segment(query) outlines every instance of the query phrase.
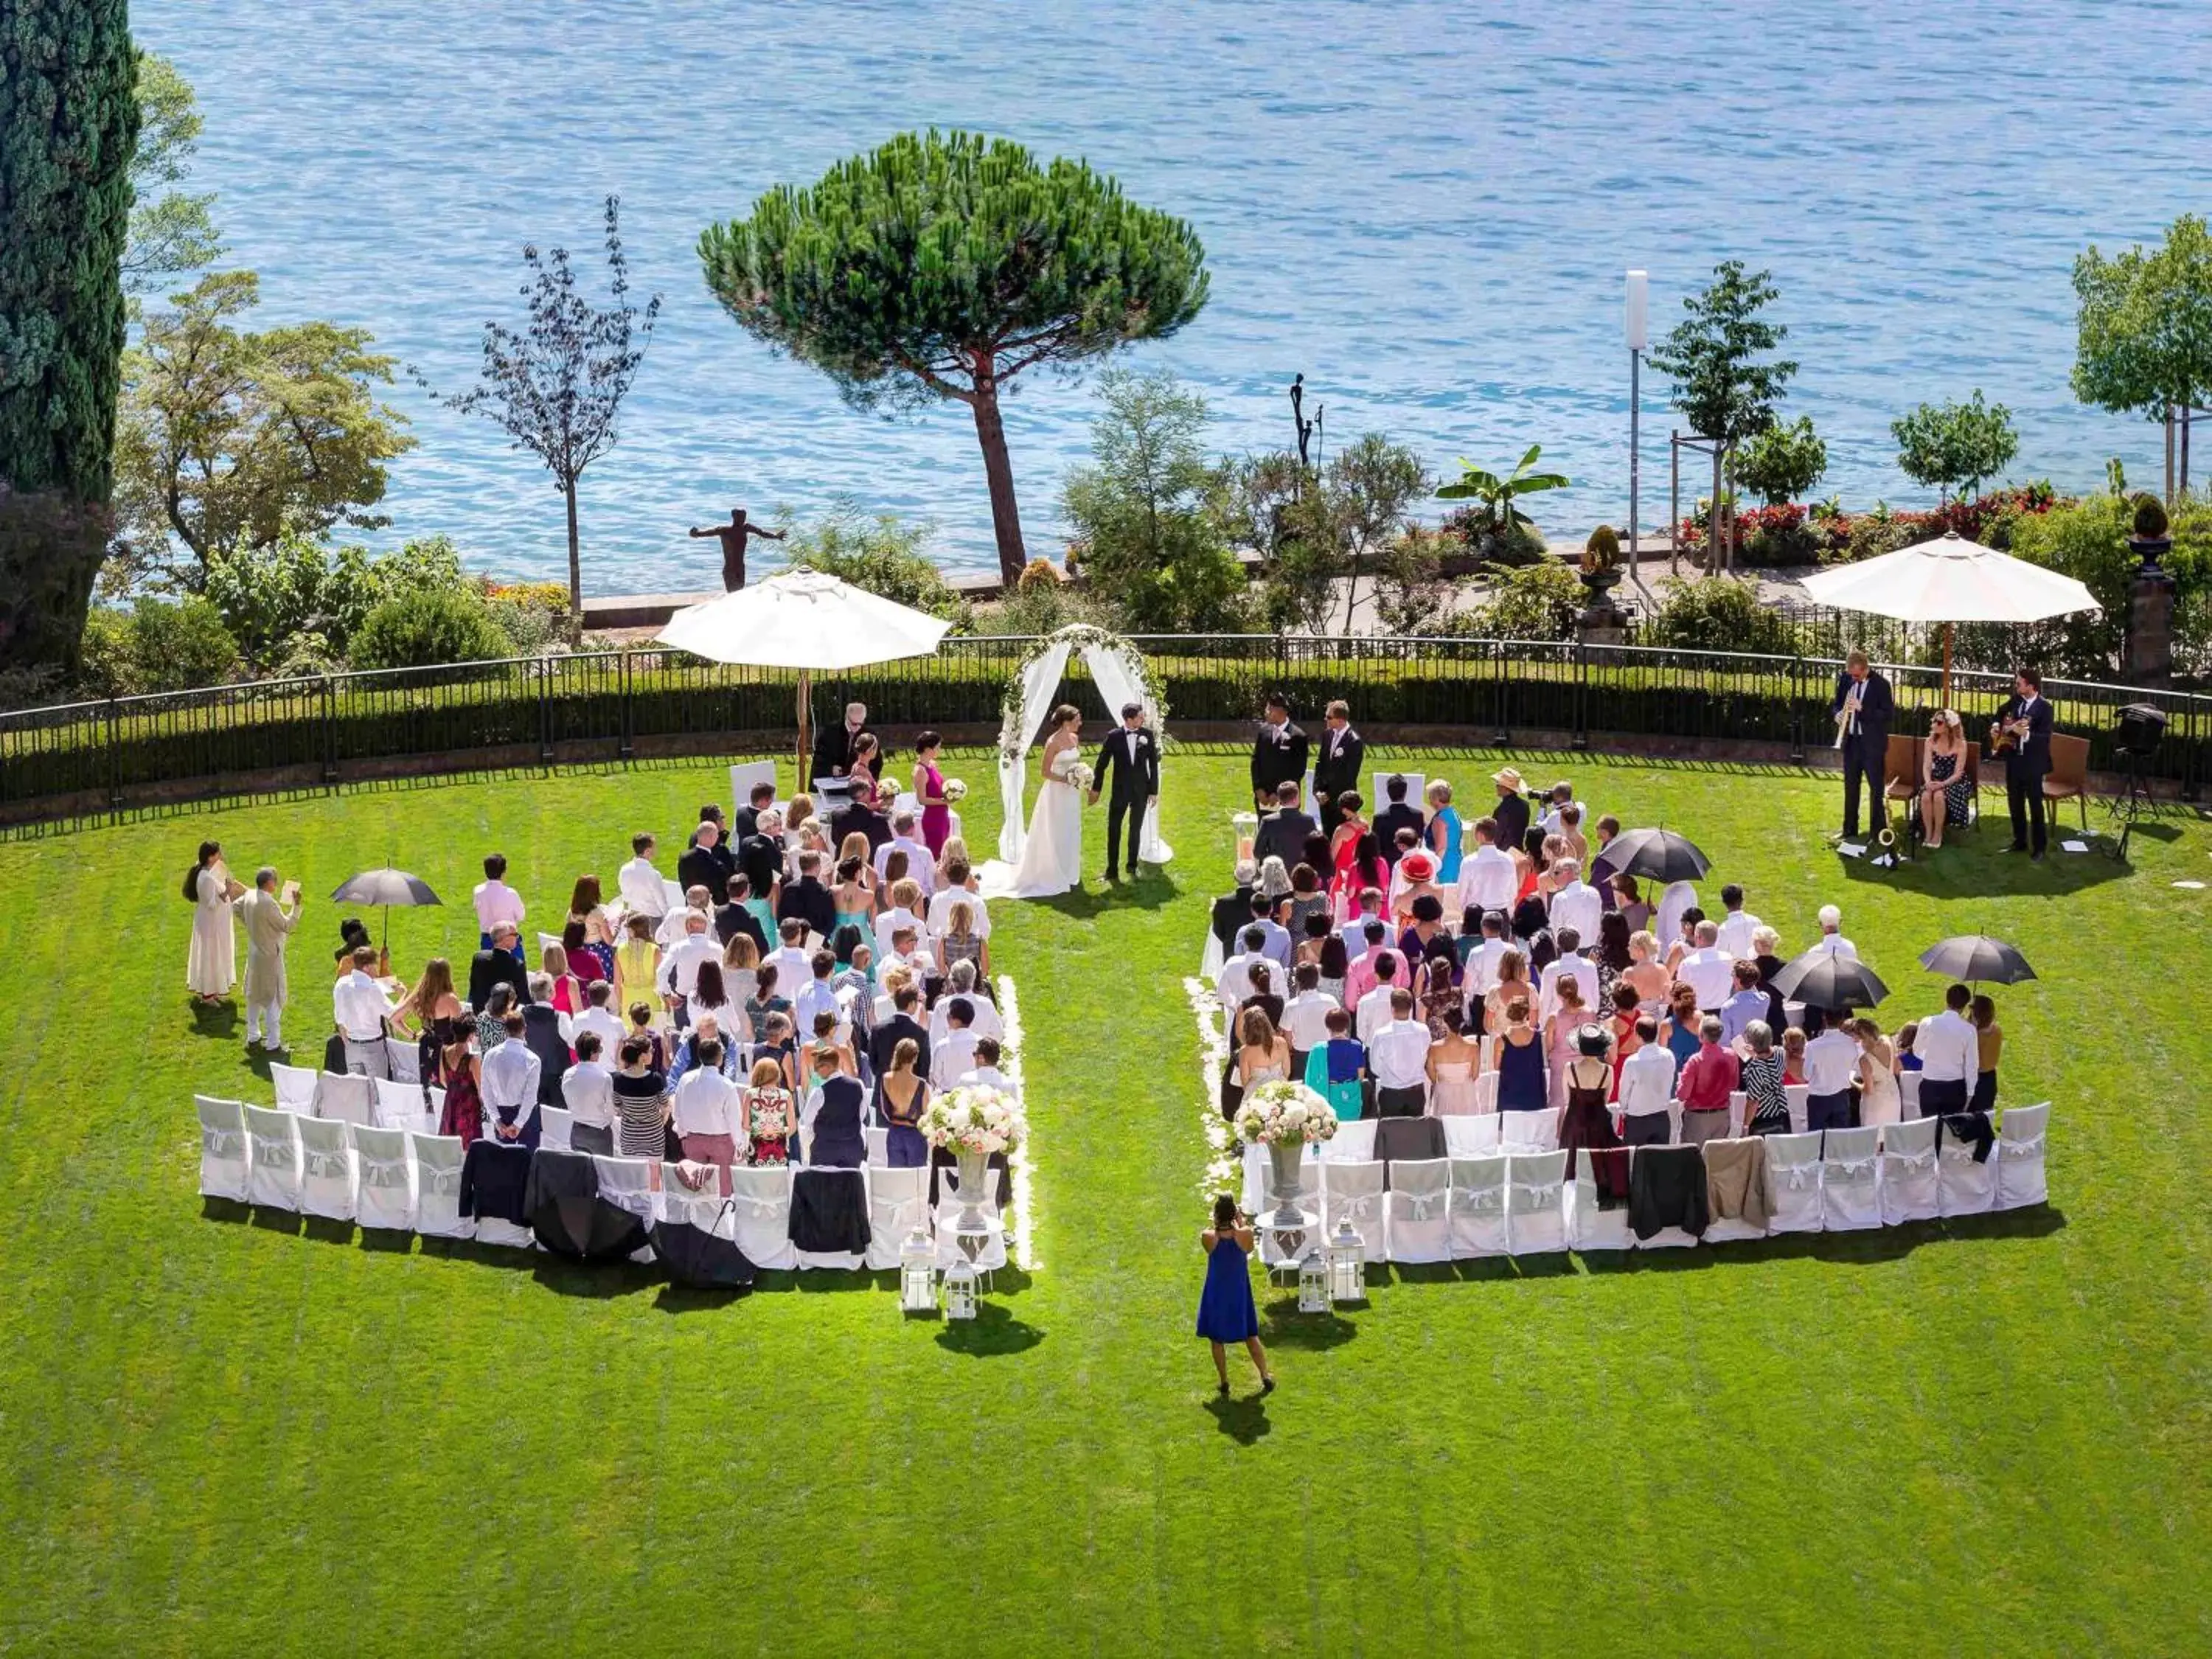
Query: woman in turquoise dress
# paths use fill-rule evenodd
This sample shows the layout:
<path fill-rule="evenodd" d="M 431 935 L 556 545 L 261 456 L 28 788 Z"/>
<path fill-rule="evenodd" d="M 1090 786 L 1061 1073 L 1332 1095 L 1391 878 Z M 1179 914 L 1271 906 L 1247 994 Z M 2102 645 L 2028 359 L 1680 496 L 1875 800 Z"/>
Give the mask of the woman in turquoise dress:
<path fill-rule="evenodd" d="M 1262 1395 L 1271 1393 L 1275 1386 L 1260 1338 L 1256 1306 L 1250 1283 L 1249 1263 L 1254 1243 L 1253 1231 L 1230 1195 L 1224 1194 L 1214 1200 L 1212 1226 L 1201 1233 L 1201 1244 L 1207 1255 L 1206 1270 L 1196 1323 L 1196 1334 L 1210 1342 L 1221 1395 L 1230 1393 L 1225 1346 L 1235 1341 L 1243 1344 L 1261 1377 Z"/>
<path fill-rule="evenodd" d="M 1338 1121 L 1352 1121 L 1363 1116 L 1367 1055 L 1364 1045 L 1350 1036 L 1351 1018 L 1343 1009 L 1330 1009 L 1324 1018 L 1328 1037 L 1309 1052 L 1304 1083 L 1327 1101 Z"/>
<path fill-rule="evenodd" d="M 1457 884 L 1462 863 L 1463 838 L 1462 824 L 1452 805 L 1451 786 L 1443 779 L 1430 781 L 1425 792 L 1432 813 L 1425 830 L 1426 842 L 1439 860 L 1436 882 L 1447 889 Z"/>

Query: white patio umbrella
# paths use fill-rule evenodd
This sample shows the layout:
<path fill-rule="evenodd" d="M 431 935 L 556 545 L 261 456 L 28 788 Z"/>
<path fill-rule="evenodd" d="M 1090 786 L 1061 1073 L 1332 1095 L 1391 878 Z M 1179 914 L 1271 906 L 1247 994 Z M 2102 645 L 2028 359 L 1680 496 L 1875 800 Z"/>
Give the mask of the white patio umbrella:
<path fill-rule="evenodd" d="M 1954 624 L 1960 622 L 2028 623 L 2100 607 L 2082 582 L 1948 532 L 1940 538 L 1876 557 L 1820 572 L 1804 580 L 1805 592 L 1816 603 L 1913 622 L 1945 623 L 1943 696 L 1948 700 Z"/>
<path fill-rule="evenodd" d="M 799 787 L 805 787 L 811 747 L 811 672 L 835 671 L 935 653 L 949 623 L 859 588 L 823 572 L 793 570 L 678 612 L 657 635 L 659 643 L 718 662 L 797 669 Z"/>

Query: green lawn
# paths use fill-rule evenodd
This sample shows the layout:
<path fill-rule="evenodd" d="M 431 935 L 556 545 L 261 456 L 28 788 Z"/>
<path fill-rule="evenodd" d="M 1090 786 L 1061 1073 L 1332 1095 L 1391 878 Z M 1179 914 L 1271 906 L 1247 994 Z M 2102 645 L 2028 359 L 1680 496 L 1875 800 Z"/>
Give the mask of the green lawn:
<path fill-rule="evenodd" d="M 230 1017 L 197 1017 L 180 983 L 190 918 L 176 885 L 200 836 L 219 836 L 240 869 L 273 860 L 317 893 L 386 856 L 429 878 L 455 908 L 393 915 L 395 957 L 466 953 L 476 859 L 499 847 L 537 915 L 556 913 L 580 869 L 611 879 L 635 827 L 678 843 L 690 810 L 727 792 L 708 764 L 402 785 L 180 815 L 0 845 L 15 995 L 0 1122 L 0 1650 L 42 1653 L 895 1652 L 2206 1652 L 2212 1377 L 2201 1088 L 2211 1053 L 2193 975 L 2212 945 L 2207 915 L 2212 833 L 2177 815 L 2123 868 L 2100 857 L 2005 860 L 1996 828 L 1895 878 L 1825 851 L 1837 785 L 1784 771 L 1518 757 L 1534 776 L 1572 775 L 1597 809 L 1686 830 L 1795 947 L 1826 899 L 1896 990 L 1887 1022 L 1927 1010 L 1940 988 L 1912 960 L 1937 935 L 1981 928 L 2017 941 L 2047 978 L 2002 994 L 2006 1098 L 2053 1098 L 2049 1209 L 1981 1221 L 1653 1255 L 1379 1273 L 1369 1307 L 1310 1321 L 1262 1297 L 1282 1389 L 1220 1407 L 1191 1322 L 1200 1279 L 1198 1040 L 1184 994 L 1243 782 L 1240 757 L 1188 754 L 1169 764 L 1173 878 L 998 911 L 994 965 L 1019 981 L 1035 1137 L 1036 1272 L 1006 1274 L 975 1327 L 902 1322 L 885 1283 L 819 1274 L 726 1305 L 672 1290 L 654 1273 L 244 1222 L 198 1198 L 193 1090 L 264 1097 Z M 293 954 L 295 1040 L 318 1028 L 335 913 L 315 904 Z M 996 834 L 988 758 L 957 757 L 979 848 Z M 1500 757 L 1424 752 L 1390 757 L 1467 785 Z"/>

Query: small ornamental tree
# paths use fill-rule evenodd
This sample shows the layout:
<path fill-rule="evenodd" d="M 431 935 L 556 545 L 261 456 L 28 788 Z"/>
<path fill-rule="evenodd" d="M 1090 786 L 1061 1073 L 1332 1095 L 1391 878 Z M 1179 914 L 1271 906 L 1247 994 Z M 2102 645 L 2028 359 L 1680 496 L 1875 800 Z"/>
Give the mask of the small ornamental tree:
<path fill-rule="evenodd" d="M 2107 259 L 2094 245 L 2076 259 L 2072 282 L 2078 299 L 2077 358 L 2070 382 L 2081 400 L 2117 412 L 2136 411 L 2157 421 L 2171 408 L 2185 410 L 2212 397 L 2212 234 L 2203 216 L 2185 214 L 2169 228 L 2165 244 L 2149 251 L 2139 246 Z M 2188 489 L 2186 437 L 2179 488 Z"/>
<path fill-rule="evenodd" d="M 966 132 L 908 134 L 839 164 L 810 186 L 779 185 L 755 203 L 750 217 L 708 227 L 698 244 L 708 286 L 742 329 L 825 373 L 855 407 L 908 407 L 944 398 L 969 406 L 982 451 L 1002 578 L 1011 587 L 1027 563 L 1000 404 L 1010 381 L 1036 364 L 1076 365 L 1132 341 L 1171 335 L 1200 312 L 1208 292 L 1200 240 L 1186 222 L 1127 200 L 1117 184 L 1080 161 L 1057 159 L 1042 167 L 1021 145 Z"/>
<path fill-rule="evenodd" d="M 1945 495 L 1955 488 L 1962 497 L 1978 493 L 1980 483 L 2000 473 L 2017 453 L 2018 441 L 2006 405 L 1985 404 L 1978 387 L 1969 403 L 1923 404 L 1892 422 L 1892 434 L 1899 446 L 1899 465 L 1907 477 L 1923 486 L 1935 485 Z"/>

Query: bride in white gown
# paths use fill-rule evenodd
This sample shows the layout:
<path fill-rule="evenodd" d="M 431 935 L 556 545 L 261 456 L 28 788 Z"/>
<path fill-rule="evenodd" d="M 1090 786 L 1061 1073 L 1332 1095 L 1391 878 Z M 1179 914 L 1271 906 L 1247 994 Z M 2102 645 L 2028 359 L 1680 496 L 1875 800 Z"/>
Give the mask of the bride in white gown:
<path fill-rule="evenodd" d="M 1080 713 L 1071 705 L 1062 705 L 1054 711 L 1043 746 L 1042 775 L 1021 858 L 1007 890 L 1011 896 L 1027 898 L 1048 897 L 1073 890 L 1081 885 L 1082 793 L 1066 775 L 1079 760 Z"/>

